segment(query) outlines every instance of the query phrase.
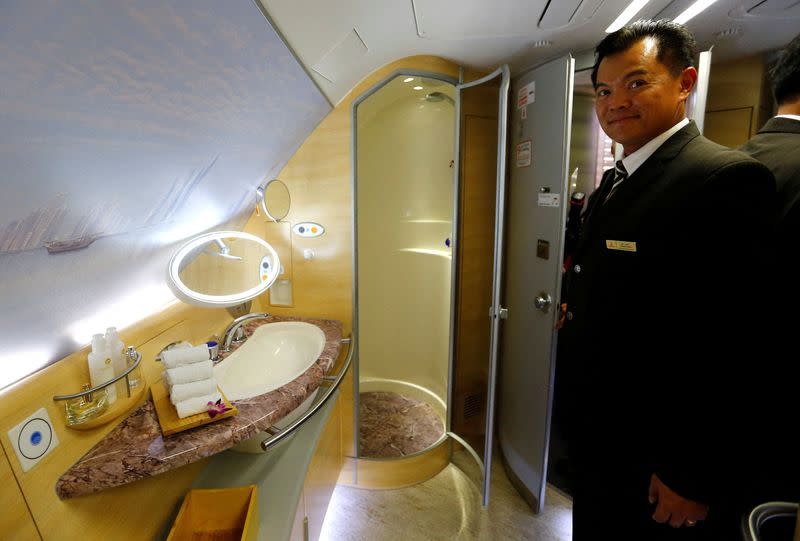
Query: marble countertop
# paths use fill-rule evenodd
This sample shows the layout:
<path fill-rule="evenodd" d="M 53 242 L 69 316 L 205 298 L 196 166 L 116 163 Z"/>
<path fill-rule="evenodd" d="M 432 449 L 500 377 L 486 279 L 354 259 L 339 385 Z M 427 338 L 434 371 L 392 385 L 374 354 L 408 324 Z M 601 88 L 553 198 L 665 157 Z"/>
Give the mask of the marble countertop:
<path fill-rule="evenodd" d="M 62 500 L 122 485 L 163 473 L 221 452 L 267 429 L 295 409 L 320 386 L 323 376 L 334 364 L 341 348 L 342 326 L 339 321 L 273 316 L 267 319 L 255 320 L 243 324 L 248 338 L 258 326 L 280 321 L 303 321 L 317 325 L 324 331 L 326 339 L 324 348 L 317 361 L 303 374 L 289 383 L 268 393 L 236 402 L 238 415 L 166 437 L 162 435 L 152 398 L 148 400 L 125 419 L 56 481 L 56 492 Z M 230 351 L 224 357 L 235 351 L 236 346 L 232 346 Z"/>

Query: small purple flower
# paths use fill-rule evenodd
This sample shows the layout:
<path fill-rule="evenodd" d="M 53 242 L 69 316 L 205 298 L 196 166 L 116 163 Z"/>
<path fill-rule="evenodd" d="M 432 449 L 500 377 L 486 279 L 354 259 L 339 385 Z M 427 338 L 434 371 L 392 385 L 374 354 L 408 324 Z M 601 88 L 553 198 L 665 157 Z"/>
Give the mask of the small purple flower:
<path fill-rule="evenodd" d="M 221 414 L 226 412 L 230 410 L 231 408 L 226 407 L 224 403 L 223 404 L 220 398 L 215 403 L 211 401 L 207 402 L 208 407 L 209 405 L 208 413 L 211 418 L 214 418 L 217 414 Z"/>

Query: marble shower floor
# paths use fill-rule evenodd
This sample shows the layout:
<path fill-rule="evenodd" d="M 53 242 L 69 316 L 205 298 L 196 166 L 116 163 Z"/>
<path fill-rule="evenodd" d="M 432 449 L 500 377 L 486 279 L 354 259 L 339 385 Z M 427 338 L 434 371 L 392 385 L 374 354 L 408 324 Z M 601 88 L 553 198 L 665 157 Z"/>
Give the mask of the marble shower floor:
<path fill-rule="evenodd" d="M 491 499 L 489 507 L 484 510 L 481 505 L 480 472 L 476 464 L 466 452 L 461 451 L 454 454 L 452 463 L 432 479 L 414 486 L 395 490 L 369 490 L 337 486 L 327 512 L 320 541 L 558 541 L 572 541 L 572 501 L 548 485 L 545 499 L 545 508 L 541 514 L 535 515 L 511 485 L 495 452 L 492 468 Z"/>
<path fill-rule="evenodd" d="M 359 448 L 361 457 L 384 458 L 406 456 L 426 449 L 440 439 L 444 432 L 444 422 L 431 406 L 423 402 L 392 392 L 360 392 L 359 411 Z"/>

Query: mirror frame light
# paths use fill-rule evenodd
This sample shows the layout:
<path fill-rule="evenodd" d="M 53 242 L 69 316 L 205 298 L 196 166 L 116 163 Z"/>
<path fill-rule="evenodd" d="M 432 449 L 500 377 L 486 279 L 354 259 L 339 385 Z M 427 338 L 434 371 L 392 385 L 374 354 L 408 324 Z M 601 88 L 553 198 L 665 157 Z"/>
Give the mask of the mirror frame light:
<path fill-rule="evenodd" d="M 260 207 L 266 215 L 268 217 L 272 220 L 277 223 L 284 219 L 288 216 L 291 206 L 291 194 L 288 189 L 288 186 L 281 180 L 277 178 L 273 178 L 257 188 L 257 195 L 260 199 L 259 203 Z M 277 217 L 270 213 L 266 204 L 266 191 L 269 185 L 276 181 L 281 183 L 286 189 L 289 202 L 289 206 L 286 213 L 283 216 Z"/>
<path fill-rule="evenodd" d="M 207 307 L 226 307 L 238 305 L 256 297 L 267 290 L 277 279 L 280 273 L 281 264 L 277 253 L 271 245 L 264 240 L 254 235 L 238 231 L 216 231 L 209 233 L 203 234 L 193 238 L 182 246 L 171 258 L 168 267 L 168 284 L 175 295 L 181 300 L 187 303 Z M 267 249 L 273 261 L 273 274 L 267 281 L 240 293 L 225 295 L 209 295 L 200 293 L 189 288 L 182 282 L 179 275 L 181 262 L 187 255 L 203 244 L 226 238 L 238 238 L 256 242 Z"/>

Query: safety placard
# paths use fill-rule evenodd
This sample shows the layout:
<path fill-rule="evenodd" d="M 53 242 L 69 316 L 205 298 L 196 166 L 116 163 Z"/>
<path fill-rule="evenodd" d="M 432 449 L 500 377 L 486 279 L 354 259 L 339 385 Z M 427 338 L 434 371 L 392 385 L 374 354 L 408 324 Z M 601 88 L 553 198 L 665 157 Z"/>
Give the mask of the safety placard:
<path fill-rule="evenodd" d="M 518 92 L 518 97 L 517 106 L 519 110 L 526 106 L 535 102 L 535 81 L 533 81 L 520 88 Z"/>
<path fill-rule="evenodd" d="M 531 165 L 532 150 L 532 144 L 531 140 L 525 140 L 516 145 L 516 165 L 518 168 L 522 167 L 526 167 Z"/>
<path fill-rule="evenodd" d="M 539 193 L 538 196 L 538 207 L 547 207 L 558 208 L 560 205 L 560 194 L 546 193 Z"/>

